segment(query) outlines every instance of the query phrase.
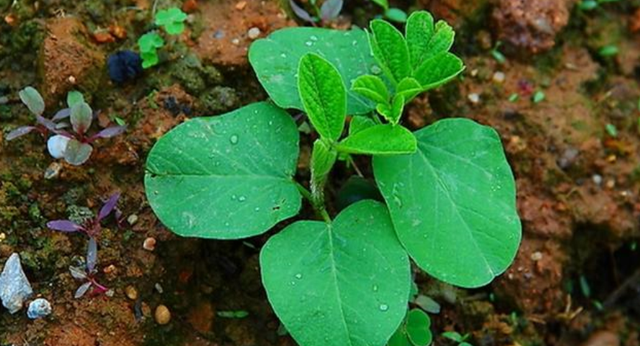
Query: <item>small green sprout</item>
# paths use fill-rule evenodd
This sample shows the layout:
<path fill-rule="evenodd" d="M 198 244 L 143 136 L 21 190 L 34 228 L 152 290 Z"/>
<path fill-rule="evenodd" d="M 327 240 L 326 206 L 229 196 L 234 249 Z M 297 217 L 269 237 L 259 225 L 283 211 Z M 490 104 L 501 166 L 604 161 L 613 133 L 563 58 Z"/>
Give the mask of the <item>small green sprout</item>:
<path fill-rule="evenodd" d="M 398 8 L 390 8 L 388 0 L 370 0 L 374 3 L 381 7 L 384 11 L 384 17 L 392 21 L 399 23 L 406 23 L 408 16 L 405 11 Z"/>
<path fill-rule="evenodd" d="M 387 346 L 426 346 L 431 344 L 433 337 L 430 328 L 431 323 L 428 315 L 420 309 L 413 309 L 408 313 L 406 318 L 388 342 Z"/>
<path fill-rule="evenodd" d="M 532 102 L 536 104 L 542 102 L 546 97 L 544 92 L 540 90 L 539 90 L 535 92 L 532 97 Z"/>
<path fill-rule="evenodd" d="M 598 8 L 603 4 L 608 3 L 618 2 L 620 0 L 583 0 L 578 3 L 578 8 L 583 11 L 591 11 Z"/>
<path fill-rule="evenodd" d="M 171 35 L 176 35 L 180 34 L 184 31 L 185 27 L 184 22 L 187 18 L 187 14 L 178 8 L 174 7 L 168 9 L 159 11 L 155 17 L 155 24 L 159 26 L 163 27 L 166 32 Z"/>
<path fill-rule="evenodd" d="M 610 123 L 608 123 L 605 125 L 605 129 L 607 133 L 609 136 L 614 138 L 618 136 L 618 132 L 616 126 Z"/>
<path fill-rule="evenodd" d="M 249 312 L 248 312 L 244 310 L 237 310 L 233 311 L 219 311 L 216 313 L 219 317 L 226 318 L 237 319 L 241 319 L 246 317 L 249 316 Z"/>
<path fill-rule="evenodd" d="M 503 53 L 499 51 L 499 49 L 502 44 L 502 42 L 498 41 L 495 46 L 490 52 L 490 53 L 497 62 L 501 64 L 504 64 L 507 60 Z"/>
<path fill-rule="evenodd" d="M 457 345 L 460 346 L 473 346 L 469 343 L 465 341 L 471 336 L 468 333 L 464 335 L 462 335 L 459 333 L 455 331 L 447 331 L 449 332 L 444 332 L 440 335 L 442 336 L 459 344 Z"/>
<path fill-rule="evenodd" d="M 515 93 L 513 93 L 509 96 L 508 101 L 514 103 L 512 102 L 516 102 L 519 98 L 519 94 Z"/>
<path fill-rule="evenodd" d="M 598 54 L 602 57 L 611 57 L 617 55 L 619 51 L 618 47 L 614 45 L 607 45 L 598 50 Z"/>

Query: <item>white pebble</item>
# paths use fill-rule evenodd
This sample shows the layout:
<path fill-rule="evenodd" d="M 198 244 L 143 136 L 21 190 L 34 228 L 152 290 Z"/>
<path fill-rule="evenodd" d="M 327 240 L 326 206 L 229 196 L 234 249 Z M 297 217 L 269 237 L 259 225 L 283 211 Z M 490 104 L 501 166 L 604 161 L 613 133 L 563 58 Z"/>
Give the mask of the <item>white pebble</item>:
<path fill-rule="evenodd" d="M 476 93 L 472 93 L 468 95 L 468 97 L 469 101 L 474 104 L 478 104 L 480 101 L 480 95 Z"/>
<path fill-rule="evenodd" d="M 261 31 L 260 29 L 256 27 L 251 27 L 253 28 L 249 29 L 247 34 L 249 38 L 253 40 L 259 37 L 261 33 Z"/>
<path fill-rule="evenodd" d="M 493 76 L 493 81 L 497 83 L 503 83 L 505 79 L 505 75 L 503 72 L 497 71 L 499 72 L 495 72 Z"/>
<path fill-rule="evenodd" d="M 70 138 L 63 136 L 59 135 L 55 135 L 50 138 L 47 142 L 47 147 L 49 152 L 52 157 L 58 159 L 63 157 L 67 147 Z"/>

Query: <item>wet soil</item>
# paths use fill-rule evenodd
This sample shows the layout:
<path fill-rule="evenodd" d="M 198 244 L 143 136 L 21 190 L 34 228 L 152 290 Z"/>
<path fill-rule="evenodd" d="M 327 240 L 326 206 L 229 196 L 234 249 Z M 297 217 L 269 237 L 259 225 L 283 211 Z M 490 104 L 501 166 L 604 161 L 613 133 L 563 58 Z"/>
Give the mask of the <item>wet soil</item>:
<path fill-rule="evenodd" d="M 279 322 L 267 302 L 259 277 L 258 251 L 271 233 L 241 241 L 214 241 L 179 238 L 168 231 L 153 214 L 143 193 L 144 160 L 155 140 L 187 118 L 221 113 L 266 97 L 246 60 L 250 29 L 259 28 L 259 38 L 281 27 L 298 25 L 281 10 L 279 1 L 158 1 L 158 7 L 180 6 L 189 13 L 188 30 L 172 42 L 158 67 L 146 71 L 135 82 L 115 86 L 106 76 L 105 57 L 119 49 L 134 49 L 136 38 L 149 29 L 153 1 L 91 0 L 83 2 L 0 0 L 0 176 L 0 264 L 13 252 L 19 252 L 35 292 L 53 303 L 53 315 L 31 322 L 22 311 L 14 316 L 0 309 L 0 345 L 295 345 L 291 338 L 279 332 Z M 454 49 L 468 65 L 464 77 L 415 100 L 408 108 L 405 123 L 414 130 L 444 117 L 466 117 L 494 127 L 500 134 L 518 186 L 518 210 L 523 222 L 523 241 L 514 265 L 491 285 L 477 290 L 461 290 L 438 282 L 415 270 L 415 279 L 421 292 L 441 303 L 441 313 L 432 316 L 434 333 L 451 330 L 470 334 L 473 345 L 640 345 L 640 250 L 637 245 L 640 240 L 640 123 L 638 74 L 640 59 L 640 2 L 608 3 L 591 12 L 577 10 L 574 1 L 487 1 L 425 0 L 395 2 L 404 9 L 426 8 L 452 22 L 458 31 Z M 100 109 L 99 124 L 104 128 L 120 118 L 130 127 L 124 136 L 99 142 L 90 161 L 79 168 L 58 162 L 59 173 L 52 179 L 45 179 L 44 172 L 53 167 L 43 138 L 35 134 L 9 143 L 3 138 L 10 129 L 33 122 L 16 95 L 26 85 L 35 85 L 45 96 L 49 116 L 62 107 L 67 90 L 80 89 L 95 109 Z M 113 290 L 113 294 L 72 298 L 78 285 L 67 269 L 85 254 L 86 240 L 82 235 L 53 233 L 44 222 L 94 211 L 114 191 L 123 192 L 119 207 L 125 218 L 120 226 L 110 219 L 100 240 L 99 281 Z M 380 12 L 367 1 L 353 1 L 334 26 L 364 23 Z M 337 166 L 328 198 L 335 201 L 340 187 L 354 171 Z M 164 326 L 154 322 L 154 311 L 161 303 L 169 308 L 172 320 Z M 299 179 L 308 179 L 308 139 L 304 134 Z M 618 55 L 604 57 L 599 50 L 608 44 L 618 47 Z M 247 311 L 247 318 L 227 318 L 218 314 L 227 311 Z M 151 236 L 157 243 L 153 251 L 143 249 L 143 242 Z M 357 160 L 365 174 L 370 171 L 366 158 Z M 434 345 L 450 345 L 444 338 L 437 337 Z M 134 300 L 126 295 L 134 288 Z"/>

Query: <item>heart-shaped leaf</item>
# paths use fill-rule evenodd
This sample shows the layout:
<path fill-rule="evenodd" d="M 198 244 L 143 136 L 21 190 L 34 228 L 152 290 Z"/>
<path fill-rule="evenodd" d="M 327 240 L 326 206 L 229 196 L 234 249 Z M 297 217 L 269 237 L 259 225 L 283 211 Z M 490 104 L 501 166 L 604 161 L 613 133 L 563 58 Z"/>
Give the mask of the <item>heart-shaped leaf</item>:
<path fill-rule="evenodd" d="M 252 44 L 249 51 L 249 60 L 255 71 L 260 82 L 276 104 L 283 108 L 293 108 L 304 111 L 299 95 L 297 83 L 298 73 L 297 68 L 300 60 L 306 53 L 315 53 L 325 58 L 338 69 L 345 85 L 351 85 L 351 81 L 362 75 L 367 74 L 378 68 L 376 62 L 370 54 L 370 49 L 365 32 L 360 29 L 344 31 L 305 27 L 298 28 L 288 28 L 276 31 L 264 39 L 259 39 Z M 347 114 L 365 114 L 374 109 L 375 105 L 370 101 L 354 92 L 348 92 Z"/>
<path fill-rule="evenodd" d="M 350 136 L 340 142 L 337 146 L 338 151 L 353 154 L 387 155 L 408 154 L 416 151 L 416 138 L 410 131 L 400 125 L 380 124 L 369 127 Z"/>
<path fill-rule="evenodd" d="M 301 203 L 296 184 L 292 179 L 297 164 L 299 135 L 295 123 L 285 111 L 268 103 L 256 103 L 221 116 L 192 119 L 170 131 L 157 142 L 149 154 L 145 179 L 145 189 L 150 204 L 161 221 L 175 233 L 185 236 L 222 239 L 234 239 L 247 237 L 263 233 L 282 220 L 297 214 Z"/>
<path fill-rule="evenodd" d="M 432 340 L 432 334 L 430 330 L 431 321 L 429 317 L 426 313 L 421 310 L 417 309 L 412 309 L 408 314 L 406 320 L 406 332 L 408 337 L 414 346 L 426 346 L 430 344 Z"/>
<path fill-rule="evenodd" d="M 395 228 L 401 243 L 419 266 L 431 275 L 445 282 L 464 287 L 477 287 L 487 284 L 496 276 L 504 272 L 514 259 L 521 237 L 521 226 L 516 210 L 515 187 L 514 178 L 505 156 L 499 136 L 492 128 L 480 125 L 468 119 L 446 119 L 415 132 L 418 142 L 418 151 L 411 155 L 374 157 L 374 171 L 376 180 L 389 207 Z"/>
<path fill-rule="evenodd" d="M 412 66 L 416 69 L 425 61 L 441 53 L 449 51 L 454 41 L 455 33 L 451 27 L 445 21 L 440 21 L 434 25 L 434 20 L 430 13 L 423 11 L 417 11 L 412 13 L 407 22 L 406 31 L 406 38 L 411 57 Z"/>
<path fill-rule="evenodd" d="M 384 345 L 400 324 L 406 313 L 411 279 L 409 262 L 394 233 L 386 206 L 380 203 L 367 200 L 353 204 L 340 213 L 331 224 L 315 221 L 300 221 L 290 225 L 278 234 L 270 238 L 261 251 L 260 259 L 263 282 L 270 302 L 279 318 L 298 344 L 308 346 L 346 345 L 379 346 Z"/>

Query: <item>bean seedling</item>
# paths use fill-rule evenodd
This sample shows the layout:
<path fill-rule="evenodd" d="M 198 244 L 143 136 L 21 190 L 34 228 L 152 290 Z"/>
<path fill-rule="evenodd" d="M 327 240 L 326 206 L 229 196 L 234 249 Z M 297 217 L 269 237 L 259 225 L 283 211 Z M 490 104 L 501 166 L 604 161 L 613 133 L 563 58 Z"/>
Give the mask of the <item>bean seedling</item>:
<path fill-rule="evenodd" d="M 172 231 L 183 236 L 216 239 L 241 239 L 265 233 L 279 222 L 297 215 L 305 198 L 319 219 L 292 222 L 265 243 L 260 254 L 261 277 L 270 303 L 291 336 L 302 346 L 339 345 L 385 345 L 398 330 L 409 338 L 412 345 L 428 344 L 428 316 L 420 311 L 407 313 L 412 281 L 410 258 L 422 269 L 441 281 L 467 288 L 484 286 L 507 269 L 515 257 L 522 232 L 515 204 L 515 183 L 497 131 L 467 119 L 443 119 L 413 133 L 401 124 L 404 105 L 419 94 L 450 81 L 464 69 L 462 61 L 449 51 L 453 41 L 454 31 L 444 22 L 435 23 L 428 12 L 416 12 L 409 17 L 404 35 L 384 20 L 373 20 L 370 35 L 357 28 L 347 32 L 318 28 L 291 28 L 278 31 L 250 46 L 249 60 L 274 103 L 258 102 L 220 116 L 193 118 L 164 135 L 153 147 L 146 162 L 145 188 L 149 203 L 160 220 Z M 325 197 L 333 167 L 342 161 L 353 162 L 352 155 L 372 155 L 372 172 L 385 203 L 369 199 L 356 201 L 334 214 Z M 294 179 L 298 164 L 300 132 L 285 107 L 304 111 L 314 129 L 308 188 Z"/>
<path fill-rule="evenodd" d="M 165 44 L 165 41 L 157 30 L 153 30 L 142 35 L 138 40 L 138 46 L 142 60 L 142 67 L 145 69 L 155 66 L 159 63 L 158 49 L 162 48 Z M 184 21 L 187 19 L 187 15 L 178 8 L 174 7 L 168 9 L 159 11 L 155 16 L 154 24 L 163 28 L 168 35 L 179 35 L 184 31 L 185 27 Z"/>

